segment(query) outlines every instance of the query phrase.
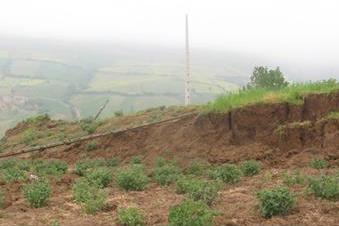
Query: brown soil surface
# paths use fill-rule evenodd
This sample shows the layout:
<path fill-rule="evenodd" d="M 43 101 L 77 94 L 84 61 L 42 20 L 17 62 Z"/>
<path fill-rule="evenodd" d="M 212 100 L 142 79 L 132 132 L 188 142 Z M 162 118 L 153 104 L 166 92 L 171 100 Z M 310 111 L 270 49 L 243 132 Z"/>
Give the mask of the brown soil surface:
<path fill-rule="evenodd" d="M 215 219 L 215 225 L 339 225 L 339 202 L 320 200 L 306 193 L 304 187 L 292 186 L 291 188 L 297 195 L 297 206 L 287 215 L 265 219 L 260 216 L 255 195 L 258 190 L 282 184 L 282 171 L 299 168 L 306 175 L 316 175 L 320 173 L 307 165 L 312 158 L 323 158 L 329 161 L 331 168 L 321 172 L 335 174 L 339 164 L 339 119 L 326 119 L 326 115 L 332 111 L 339 111 L 339 92 L 330 94 L 315 94 L 306 96 L 303 105 L 292 105 L 285 103 L 256 105 L 234 110 L 224 114 L 193 114 L 177 121 L 154 125 L 139 130 L 129 131 L 96 139 L 97 149 L 90 152 L 86 151 L 86 142 L 39 153 L 25 157 L 54 158 L 62 159 L 73 165 L 78 159 L 116 156 L 125 164 L 135 155 L 139 155 L 150 170 L 159 155 L 169 159 L 175 159 L 184 169 L 192 160 L 205 160 L 213 164 L 232 162 L 236 163 L 248 159 L 256 159 L 262 163 L 264 169 L 259 175 L 249 178 L 243 178 L 241 182 L 234 185 L 225 185 L 212 207 L 220 213 Z M 62 180 L 54 184 L 53 196 L 47 207 L 36 209 L 31 209 L 23 199 L 20 184 L 0 185 L 11 193 L 11 197 L 7 198 L 7 207 L 1 211 L 0 225 L 48 225 L 52 219 L 58 219 L 61 225 L 116 225 L 116 208 L 127 206 L 136 206 L 143 210 L 147 218 L 148 225 L 166 225 L 169 208 L 182 200 L 185 196 L 176 194 L 173 186 L 161 187 L 152 182 L 144 192 L 123 192 L 113 185 L 108 188 L 109 200 L 106 209 L 94 216 L 84 214 L 81 209 L 72 199 L 71 186 L 76 176 L 69 172 Z M 133 115 L 115 123 L 108 121 L 98 130 L 108 129 L 114 126 L 123 128 L 133 124 Z M 25 125 L 21 124 L 7 133 L 7 141 L 21 133 Z M 53 127 L 47 129 L 57 129 Z"/>

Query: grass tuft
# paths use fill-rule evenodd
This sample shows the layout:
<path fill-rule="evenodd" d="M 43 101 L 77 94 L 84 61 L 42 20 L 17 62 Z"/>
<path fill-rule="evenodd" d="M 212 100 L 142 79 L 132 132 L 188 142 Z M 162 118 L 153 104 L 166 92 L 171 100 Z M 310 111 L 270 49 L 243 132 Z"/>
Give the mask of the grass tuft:
<path fill-rule="evenodd" d="M 242 90 L 225 94 L 218 97 L 212 102 L 205 106 L 205 110 L 208 112 L 227 112 L 233 109 L 238 108 L 249 105 L 264 103 L 272 103 L 287 102 L 293 104 L 299 104 L 303 103 L 303 97 L 308 94 L 315 93 L 328 93 L 339 90 L 339 83 L 334 79 L 330 79 L 322 81 L 310 83 L 305 83 L 293 84 L 287 87 L 280 89 L 276 90 L 262 89 L 250 89 Z"/>

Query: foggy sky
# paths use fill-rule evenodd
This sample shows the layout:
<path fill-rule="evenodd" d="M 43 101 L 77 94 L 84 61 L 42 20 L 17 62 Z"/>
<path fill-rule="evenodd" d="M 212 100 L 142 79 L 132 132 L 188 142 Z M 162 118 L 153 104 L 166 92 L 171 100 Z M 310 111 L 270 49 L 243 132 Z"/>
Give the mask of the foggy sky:
<path fill-rule="evenodd" d="M 24 36 L 42 38 L 53 38 L 76 41 L 95 41 L 130 42 L 142 44 L 151 43 L 167 46 L 182 46 L 184 42 L 184 16 L 188 12 L 190 21 L 191 47 L 195 47 L 244 52 L 292 62 L 296 61 L 305 64 L 319 63 L 329 65 L 336 65 L 339 58 L 339 1 L 333 0 L 209 0 L 203 1 L 193 0 L 55 0 L 0 0 L 0 34 Z"/>

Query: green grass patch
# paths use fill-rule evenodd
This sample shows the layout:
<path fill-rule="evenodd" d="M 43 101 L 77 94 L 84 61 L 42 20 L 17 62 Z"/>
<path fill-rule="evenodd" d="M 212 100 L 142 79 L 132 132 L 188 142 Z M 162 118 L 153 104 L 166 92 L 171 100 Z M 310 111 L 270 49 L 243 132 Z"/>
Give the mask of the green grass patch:
<path fill-rule="evenodd" d="M 304 185 L 306 181 L 306 177 L 305 176 L 301 174 L 299 170 L 289 173 L 285 172 L 283 175 L 282 180 L 283 178 L 283 183 L 287 185 L 287 186 L 298 185 Z"/>
<path fill-rule="evenodd" d="M 113 179 L 112 175 L 112 171 L 109 168 L 105 167 L 101 167 L 99 168 L 95 168 L 87 173 L 86 174 L 85 176 L 90 183 L 91 184 L 97 186 L 101 188 L 107 187 L 112 181 Z"/>
<path fill-rule="evenodd" d="M 260 211 L 262 216 L 266 218 L 270 218 L 275 215 L 282 215 L 287 213 L 295 204 L 295 198 L 293 194 L 286 188 L 282 187 L 278 187 L 276 188 L 263 190 L 257 193 L 257 197 L 259 201 Z"/>
<path fill-rule="evenodd" d="M 176 192 L 180 194 L 185 194 L 187 193 L 192 200 L 196 201 L 200 200 L 209 205 L 211 205 L 213 201 L 214 201 L 218 194 L 218 190 L 221 188 L 220 184 L 206 180 L 186 177 L 182 177 L 177 180 L 176 185 Z"/>
<path fill-rule="evenodd" d="M 51 194 L 51 187 L 48 182 L 44 181 L 35 181 L 30 184 L 25 185 L 23 189 L 24 193 L 24 195 L 26 199 L 32 207 L 37 208 L 38 208 L 42 207 L 46 205 Z"/>
<path fill-rule="evenodd" d="M 82 205 L 82 207 L 85 212 L 90 214 L 94 214 L 101 210 L 104 206 L 107 198 L 107 195 L 105 191 L 97 186 L 92 184 L 87 180 L 86 180 L 82 178 L 77 180 L 76 181 L 73 186 L 72 191 L 73 189 L 73 197 L 76 202 Z"/>
<path fill-rule="evenodd" d="M 99 158 L 93 159 L 81 160 L 76 163 L 75 170 L 76 174 L 80 176 L 83 176 L 88 172 L 95 168 L 104 167 L 114 167 L 118 165 L 118 160 L 114 157 L 112 157 L 108 159 Z"/>
<path fill-rule="evenodd" d="M 177 180 L 178 176 L 180 176 L 181 172 L 180 168 L 172 161 L 167 161 L 162 159 L 158 159 L 157 162 L 156 166 L 153 172 L 154 178 L 158 184 L 162 185 L 164 186 L 169 185 Z"/>
<path fill-rule="evenodd" d="M 312 168 L 317 169 L 323 169 L 328 167 L 329 165 L 328 161 L 327 161 L 323 159 L 312 159 L 309 164 Z"/>
<path fill-rule="evenodd" d="M 189 166 L 185 169 L 185 174 L 190 175 L 198 176 L 202 176 L 205 175 L 210 167 L 210 166 L 207 162 L 201 161 L 192 161 Z"/>
<path fill-rule="evenodd" d="M 299 104 L 303 103 L 303 97 L 308 94 L 313 93 L 328 93 L 339 90 L 339 83 L 333 79 L 329 79 L 329 80 L 310 83 L 291 84 L 287 87 L 276 90 L 262 89 L 250 89 L 242 90 L 234 92 L 219 96 L 212 102 L 206 105 L 205 110 L 208 112 L 227 112 L 233 109 L 242 107 L 244 106 L 257 104 L 262 103 L 271 103 L 286 102 L 294 104 Z"/>
<path fill-rule="evenodd" d="M 142 165 L 132 165 L 125 168 L 120 168 L 116 174 L 116 182 L 120 188 L 121 188 L 127 191 L 139 191 L 144 190 L 147 185 L 149 181 L 149 179 L 145 173 Z"/>
<path fill-rule="evenodd" d="M 117 214 L 118 222 L 120 225 L 127 226 L 142 226 L 146 224 L 145 222 L 145 218 L 144 216 L 139 209 L 131 207 L 127 208 L 118 209 Z"/>
<path fill-rule="evenodd" d="M 86 145 L 85 150 L 89 152 L 97 149 L 97 143 L 94 141 L 92 141 L 87 144 Z"/>
<path fill-rule="evenodd" d="M 309 180 L 309 189 L 316 197 L 320 197 L 321 198 L 335 201 L 339 200 L 339 176 L 322 176 L 318 177 L 311 177 Z"/>
<path fill-rule="evenodd" d="M 241 163 L 240 168 L 244 176 L 253 176 L 259 173 L 260 171 L 260 163 L 258 161 L 254 160 L 249 160 Z"/>
<path fill-rule="evenodd" d="M 169 226 L 212 226 L 213 224 L 213 219 L 216 214 L 204 203 L 199 201 L 187 200 L 180 204 L 170 208 L 169 214 L 168 218 Z"/>
<path fill-rule="evenodd" d="M 330 112 L 325 118 L 327 119 L 338 120 L 339 118 L 339 111 L 332 111 L 334 112 Z"/>
<path fill-rule="evenodd" d="M 224 183 L 228 183 L 232 184 L 237 182 L 240 181 L 242 174 L 241 170 L 235 165 L 233 164 L 224 164 L 220 166 L 218 166 L 213 170 L 210 173 L 210 177 L 213 179 L 215 179 L 223 181 Z"/>

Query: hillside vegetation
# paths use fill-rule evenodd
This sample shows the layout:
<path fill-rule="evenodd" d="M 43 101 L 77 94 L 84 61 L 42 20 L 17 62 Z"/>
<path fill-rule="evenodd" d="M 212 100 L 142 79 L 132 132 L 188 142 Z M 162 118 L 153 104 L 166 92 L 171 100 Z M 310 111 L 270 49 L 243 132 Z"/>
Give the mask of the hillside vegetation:
<path fill-rule="evenodd" d="M 339 84 L 334 79 L 320 82 L 301 84 L 292 84 L 280 89 L 248 89 L 222 96 L 207 105 L 184 107 L 158 107 L 127 115 L 117 112 L 115 117 L 96 121 L 90 118 L 72 122 L 51 119 L 47 114 L 28 118 L 6 133 L 0 144 L 1 153 L 65 140 L 65 146 L 0 160 L 0 225 L 20 225 L 35 226 L 58 225 L 74 226 L 91 225 L 131 225 L 193 225 L 197 226 L 220 225 L 308 225 L 313 226 L 322 225 L 337 226 L 339 191 L 339 152 Z M 126 131 L 72 144 L 67 144 L 69 138 L 119 129 L 136 127 L 183 115 L 189 115 L 169 122 L 149 125 L 132 131 Z"/>
<path fill-rule="evenodd" d="M 277 103 L 284 102 L 294 104 L 299 104 L 303 103 L 303 97 L 308 94 L 317 93 L 327 93 L 334 92 L 339 90 L 339 82 L 333 79 L 323 81 L 306 83 L 292 84 L 283 88 L 279 89 L 275 89 L 259 88 L 242 90 L 228 93 L 220 96 L 206 106 L 207 111 L 216 112 L 226 112 L 232 109 L 254 104 L 273 103 Z"/>

